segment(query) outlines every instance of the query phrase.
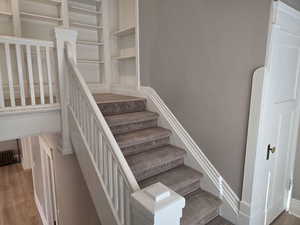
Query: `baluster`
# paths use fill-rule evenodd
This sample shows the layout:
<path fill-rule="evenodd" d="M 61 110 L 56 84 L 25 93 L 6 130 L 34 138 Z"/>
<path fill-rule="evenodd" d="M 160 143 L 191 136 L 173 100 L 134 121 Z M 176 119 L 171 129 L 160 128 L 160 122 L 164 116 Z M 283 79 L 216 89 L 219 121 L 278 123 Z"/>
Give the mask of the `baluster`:
<path fill-rule="evenodd" d="M 25 97 L 24 82 L 24 78 L 22 62 L 21 51 L 21 46 L 17 44 L 16 47 L 17 66 L 18 72 L 19 83 L 20 95 L 21 101 L 21 105 L 24 106 L 26 105 Z"/>
<path fill-rule="evenodd" d="M 98 134 L 99 139 L 99 143 L 98 156 L 99 160 L 98 158 L 99 163 L 98 167 L 101 175 L 103 176 L 103 137 L 100 130 L 99 131 L 99 136 Z"/>
<path fill-rule="evenodd" d="M 94 124 L 93 122 L 94 120 L 92 115 L 91 114 L 89 118 L 90 126 L 89 132 L 90 140 L 90 148 L 92 152 L 91 151 L 93 158 L 95 153 L 94 140 Z M 89 111 L 92 112 L 92 111 L 93 110 Z"/>
<path fill-rule="evenodd" d="M 122 225 L 123 223 L 124 225 L 125 219 L 125 212 L 124 207 L 125 209 L 125 205 L 124 202 L 125 204 L 124 198 L 125 200 L 124 192 L 125 194 L 124 189 L 124 184 L 123 177 L 121 176 L 119 176 L 119 200 L 120 198 L 119 207 L 119 217 Z"/>
<path fill-rule="evenodd" d="M 31 105 L 35 105 L 36 104 L 35 101 L 35 90 L 33 78 L 32 60 L 31 47 L 31 46 L 29 45 L 26 46 L 27 63 L 27 64 L 29 80 L 30 95 L 31 99 Z"/>
<path fill-rule="evenodd" d="M 40 96 L 41 104 L 45 104 L 44 87 L 43 74 L 42 67 L 41 54 L 40 50 L 40 46 L 36 46 L 37 55 L 38 71 L 39 80 L 40 92 Z"/>
<path fill-rule="evenodd" d="M 8 76 L 9 90 L 10 94 L 10 98 L 11 106 L 14 107 L 16 106 L 14 90 L 13 82 L 12 69 L 11 60 L 10 47 L 8 43 L 7 44 L 6 42 L 5 47 L 6 63 Z"/>
<path fill-rule="evenodd" d="M 94 133 L 93 131 L 94 135 L 94 148 L 95 148 L 94 152 L 94 156 L 95 162 L 97 166 L 98 169 L 98 153 L 99 147 L 98 149 L 99 144 L 98 133 L 98 126 L 95 119 L 94 120 L 94 131 L 93 129 Z"/>
<path fill-rule="evenodd" d="M 50 104 L 53 104 L 54 103 L 53 94 L 52 82 L 52 78 L 51 75 L 52 77 L 51 65 L 50 56 L 49 47 L 46 47 L 46 62 L 47 68 L 48 82 L 49 92 Z"/>
<path fill-rule="evenodd" d="M 107 153 L 108 151 L 108 169 L 109 173 L 108 174 L 108 181 L 109 185 L 108 186 L 109 194 L 112 200 L 113 196 L 113 184 L 112 169 L 113 169 L 112 166 L 112 155 L 110 147 L 109 146 Z"/>
<path fill-rule="evenodd" d="M 118 186 L 118 175 L 119 177 L 118 170 L 118 166 L 116 162 L 114 160 L 113 163 L 114 161 L 113 166 L 113 184 L 114 190 L 113 194 L 114 198 L 114 205 L 116 210 L 118 211 L 119 207 L 119 200 L 118 191 L 119 193 Z"/>
<path fill-rule="evenodd" d="M 2 73 L 1 62 L 0 64 L 0 108 L 4 108 L 5 106 L 5 102 L 3 88 Z"/>
<path fill-rule="evenodd" d="M 104 182 L 107 187 L 108 181 L 108 168 L 107 164 L 108 166 L 107 157 L 107 147 L 106 143 L 104 143 L 103 152 L 103 160 L 104 176 Z"/>
<path fill-rule="evenodd" d="M 124 203 L 125 207 L 125 224 L 127 225 L 131 225 L 131 221 L 130 206 L 130 193 L 127 186 L 125 186 L 125 205 Z"/>

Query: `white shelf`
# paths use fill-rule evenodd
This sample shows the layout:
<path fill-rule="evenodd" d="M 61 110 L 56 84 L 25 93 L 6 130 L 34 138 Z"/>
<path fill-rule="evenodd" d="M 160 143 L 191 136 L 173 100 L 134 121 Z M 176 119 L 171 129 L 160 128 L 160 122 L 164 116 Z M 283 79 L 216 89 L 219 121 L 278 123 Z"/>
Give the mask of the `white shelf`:
<path fill-rule="evenodd" d="M 81 64 L 104 64 L 104 61 L 98 60 L 83 59 L 77 59 L 77 62 Z"/>
<path fill-rule="evenodd" d="M 47 16 L 31 13 L 23 12 L 19 13 L 22 15 L 20 16 L 31 18 L 36 18 L 40 19 L 44 21 L 56 22 L 58 23 L 62 21 L 62 19 L 60 18 Z"/>
<path fill-rule="evenodd" d="M 73 5 L 69 5 L 69 8 L 71 12 L 75 12 L 83 14 L 98 15 L 102 14 L 102 12 L 90 9 L 84 8 L 77 6 Z"/>
<path fill-rule="evenodd" d="M 27 0 L 27 1 L 42 2 L 47 4 L 51 4 L 58 5 L 62 4 L 62 1 L 58 0 Z"/>
<path fill-rule="evenodd" d="M 82 41 L 81 40 L 77 41 L 77 44 L 80 45 L 87 45 L 98 46 L 102 46 L 105 44 L 103 42 L 99 42 L 87 41 Z"/>
<path fill-rule="evenodd" d="M 10 12 L 4 11 L 0 11 L 0 16 L 7 16 L 11 17 L 12 15 L 12 13 Z"/>
<path fill-rule="evenodd" d="M 121 56 L 113 57 L 113 59 L 119 60 L 123 60 L 132 59 L 136 58 L 136 55 L 123 55 L 125 56 Z"/>
<path fill-rule="evenodd" d="M 103 29 L 103 27 L 101 26 L 94 25 L 82 23 L 76 22 L 71 22 L 71 26 L 80 27 L 82 28 L 96 30 Z"/>
<path fill-rule="evenodd" d="M 114 35 L 119 37 L 129 35 L 134 33 L 135 31 L 135 27 L 133 26 L 134 27 L 129 27 L 121 29 L 115 32 L 114 31 Z"/>

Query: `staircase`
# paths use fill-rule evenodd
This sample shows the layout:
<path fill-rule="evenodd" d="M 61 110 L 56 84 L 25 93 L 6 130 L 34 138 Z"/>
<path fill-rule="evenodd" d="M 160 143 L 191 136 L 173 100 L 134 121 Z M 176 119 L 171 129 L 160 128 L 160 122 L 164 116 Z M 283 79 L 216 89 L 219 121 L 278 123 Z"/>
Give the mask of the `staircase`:
<path fill-rule="evenodd" d="M 181 225 L 200 225 L 204 224 L 215 225 L 228 225 L 232 224 L 219 216 L 219 208 L 222 203 L 220 199 L 201 189 L 200 183 L 203 175 L 199 172 L 185 165 L 184 160 L 186 151 L 170 144 L 171 131 L 158 126 L 158 114 L 146 110 L 146 99 L 141 98 L 110 94 L 99 94 L 94 96 L 98 106 L 103 114 L 133 173 L 141 188 L 160 182 L 172 189 L 172 190 L 185 197 L 186 201 L 186 206 L 183 211 L 183 216 L 181 220 Z"/>

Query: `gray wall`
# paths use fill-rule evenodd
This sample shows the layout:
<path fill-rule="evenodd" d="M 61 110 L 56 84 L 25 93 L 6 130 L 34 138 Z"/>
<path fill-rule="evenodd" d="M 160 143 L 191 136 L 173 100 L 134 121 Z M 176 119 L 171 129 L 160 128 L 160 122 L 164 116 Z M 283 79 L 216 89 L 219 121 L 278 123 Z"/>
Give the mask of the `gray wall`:
<path fill-rule="evenodd" d="M 269 16 L 271 0 L 231 0 L 227 1 L 211 0 L 141 0 L 140 8 L 141 22 L 141 67 L 142 85 L 153 87 L 160 95 L 207 156 L 238 195 L 241 195 L 249 106 L 252 74 L 256 68 L 264 65 Z"/>

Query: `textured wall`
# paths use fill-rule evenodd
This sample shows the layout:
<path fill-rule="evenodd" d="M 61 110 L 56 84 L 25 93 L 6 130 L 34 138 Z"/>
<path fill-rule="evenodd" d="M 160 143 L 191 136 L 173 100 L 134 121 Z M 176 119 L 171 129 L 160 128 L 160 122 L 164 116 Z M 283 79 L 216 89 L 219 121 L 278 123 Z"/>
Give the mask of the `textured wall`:
<path fill-rule="evenodd" d="M 264 65 L 269 16 L 271 0 L 254 0 L 250 1 L 242 0 L 219 1 L 215 0 L 162 0 L 141 0 L 140 8 L 141 22 L 141 68 L 142 84 L 151 86 L 157 90 L 160 95 L 207 156 L 229 183 L 237 194 L 241 196 L 248 117 L 249 112 L 250 94 L 252 76 L 255 69 Z"/>

